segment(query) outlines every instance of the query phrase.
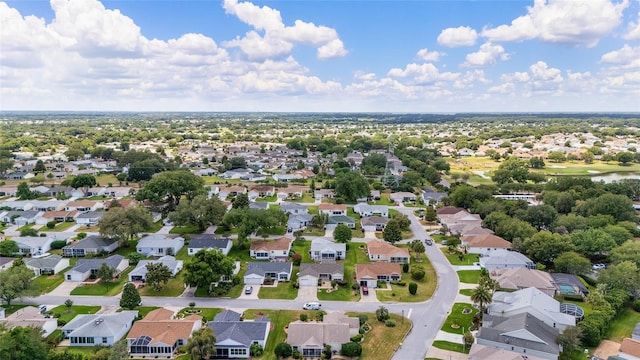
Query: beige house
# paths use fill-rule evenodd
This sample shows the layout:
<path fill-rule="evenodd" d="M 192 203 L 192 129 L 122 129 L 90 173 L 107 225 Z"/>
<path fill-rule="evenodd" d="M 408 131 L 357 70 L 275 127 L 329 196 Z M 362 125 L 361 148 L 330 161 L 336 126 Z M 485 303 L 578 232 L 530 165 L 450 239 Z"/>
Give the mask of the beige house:
<path fill-rule="evenodd" d="M 42 329 L 42 336 L 46 337 L 56 330 L 58 325 L 56 318 L 45 318 L 37 307 L 29 306 L 18 310 L 12 314 L 5 318 L 0 318 L 0 326 L 4 326 L 9 329 L 16 327 L 33 327 Z"/>
<path fill-rule="evenodd" d="M 174 312 L 164 308 L 159 308 L 148 313 L 144 319 L 134 322 L 126 339 L 131 356 L 140 357 L 149 356 L 147 357 L 156 356 L 169 357 L 173 356 L 177 347 L 185 345 L 193 332 L 201 328 L 202 324 L 202 317 L 197 315 L 191 315 L 183 319 L 174 319 Z"/>
<path fill-rule="evenodd" d="M 519 290 L 531 287 L 533 287 L 552 297 L 555 296 L 556 290 L 556 285 L 551 275 L 543 271 L 525 268 L 508 268 L 504 269 L 495 269 L 490 272 L 490 278 L 497 281 L 499 284 L 501 289 L 510 290 Z"/>
<path fill-rule="evenodd" d="M 289 324 L 286 342 L 302 354 L 304 358 L 319 358 L 326 345 L 330 345 L 334 349 L 340 349 L 343 344 L 350 342 L 350 338 L 358 333 L 359 325 L 359 318 L 351 318 L 339 312 L 335 312 L 325 315 L 322 322 L 308 322 L 296 321 Z"/>
<path fill-rule="evenodd" d="M 378 240 L 374 240 L 367 243 L 367 250 L 370 261 L 376 261 L 396 263 L 410 263 L 410 256 L 408 248 L 399 248 L 385 241 Z"/>

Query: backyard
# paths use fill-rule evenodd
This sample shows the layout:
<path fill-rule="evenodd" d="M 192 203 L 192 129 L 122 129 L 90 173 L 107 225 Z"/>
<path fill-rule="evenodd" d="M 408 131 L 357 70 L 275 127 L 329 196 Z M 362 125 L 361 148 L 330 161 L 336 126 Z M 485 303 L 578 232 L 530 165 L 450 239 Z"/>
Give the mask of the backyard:
<path fill-rule="evenodd" d="M 464 283 L 473 284 L 478 284 L 481 273 L 482 272 L 479 270 L 462 270 L 457 272 L 460 282 Z"/>
<path fill-rule="evenodd" d="M 403 342 L 406 335 L 411 328 L 411 321 L 396 314 L 390 314 L 391 318 L 397 324 L 393 329 L 386 327 L 384 323 L 377 321 L 375 313 L 365 313 L 369 318 L 368 323 L 371 327 L 371 330 L 365 334 L 362 344 L 363 351 L 359 358 L 369 360 L 384 360 L 391 359 L 399 345 Z M 356 316 L 363 313 L 346 313 L 350 316 Z"/>

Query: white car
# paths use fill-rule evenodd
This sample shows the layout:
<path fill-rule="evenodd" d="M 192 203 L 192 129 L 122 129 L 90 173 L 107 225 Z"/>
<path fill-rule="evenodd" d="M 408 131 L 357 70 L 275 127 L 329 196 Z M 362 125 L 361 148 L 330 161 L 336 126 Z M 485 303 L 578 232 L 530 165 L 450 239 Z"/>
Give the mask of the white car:
<path fill-rule="evenodd" d="M 594 264 L 593 266 L 593 270 L 598 271 L 596 270 L 600 270 L 606 268 L 606 265 L 601 263 L 597 263 L 599 264 Z"/>
<path fill-rule="evenodd" d="M 322 305 L 318 302 L 310 302 L 304 304 L 303 307 L 304 310 L 319 310 L 321 306 Z"/>

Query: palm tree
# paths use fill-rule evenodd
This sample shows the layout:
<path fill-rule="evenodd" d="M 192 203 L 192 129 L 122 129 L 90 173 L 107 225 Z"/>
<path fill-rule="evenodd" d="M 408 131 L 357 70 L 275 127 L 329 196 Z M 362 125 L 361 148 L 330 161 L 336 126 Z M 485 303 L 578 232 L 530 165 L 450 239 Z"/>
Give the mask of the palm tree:
<path fill-rule="evenodd" d="M 493 279 L 491 279 L 488 275 L 486 276 L 481 276 L 479 280 L 479 285 L 488 288 L 491 292 L 492 296 L 500 287 L 500 286 L 499 282 Z"/>
<path fill-rule="evenodd" d="M 189 354 L 190 352 L 191 360 L 208 359 L 215 354 L 215 345 L 216 339 L 214 334 L 212 328 L 208 326 L 204 326 L 192 334 L 193 335 L 189 338 L 186 347 Z"/>
<path fill-rule="evenodd" d="M 470 298 L 474 303 L 479 304 L 481 314 L 484 313 L 485 304 L 486 305 L 492 302 L 492 297 L 493 295 L 490 289 L 486 286 L 481 285 L 473 290 Z"/>

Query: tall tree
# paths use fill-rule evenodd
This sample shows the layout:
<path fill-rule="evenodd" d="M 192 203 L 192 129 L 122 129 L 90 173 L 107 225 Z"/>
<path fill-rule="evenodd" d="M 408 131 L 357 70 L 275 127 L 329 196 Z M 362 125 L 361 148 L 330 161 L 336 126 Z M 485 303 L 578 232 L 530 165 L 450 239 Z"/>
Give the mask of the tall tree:
<path fill-rule="evenodd" d="M 215 353 L 215 346 L 216 338 L 211 327 L 207 326 L 202 326 L 199 330 L 195 331 L 187 341 L 186 348 L 192 360 L 210 359 Z"/>
<path fill-rule="evenodd" d="M 233 201 L 232 202 L 232 208 L 235 209 L 245 208 L 249 208 L 249 201 L 248 194 L 244 193 L 246 194 L 237 194 Z"/>
<path fill-rule="evenodd" d="M 542 263 L 548 266 L 552 265 L 555 259 L 561 254 L 565 252 L 574 250 L 574 246 L 571 242 L 568 237 L 557 234 L 553 234 L 547 231 L 541 231 L 530 238 L 524 241 L 524 246 L 527 254 L 533 261 Z"/>
<path fill-rule="evenodd" d="M 105 263 L 102 263 L 102 264 L 98 270 L 97 269 L 96 277 L 100 279 L 104 282 L 107 283 L 113 280 L 115 275 L 116 270 Z"/>
<path fill-rule="evenodd" d="M 46 171 L 46 168 L 43 161 L 42 160 L 38 160 L 35 165 L 34 168 L 34 172 L 37 173 L 42 173 Z"/>
<path fill-rule="evenodd" d="M 343 224 L 338 224 L 335 229 L 333 233 L 335 241 L 341 243 L 346 243 L 350 241 L 352 237 L 352 230 L 348 226 Z"/>
<path fill-rule="evenodd" d="M 11 240 L 3 240 L 5 241 L 0 241 L 0 256 L 4 256 L 9 257 L 13 256 L 17 253 L 19 252 L 19 247 L 17 243 L 15 241 Z"/>
<path fill-rule="evenodd" d="M 484 286 L 477 286 L 472 292 L 470 298 L 474 303 L 479 305 L 480 310 L 483 314 L 486 305 L 492 302 L 492 295 L 491 291 L 488 287 Z"/>
<path fill-rule="evenodd" d="M 141 232 L 150 228 L 153 224 L 153 220 L 150 213 L 142 207 L 135 206 L 126 208 L 117 207 L 109 210 L 102 218 L 99 223 L 99 231 L 101 236 L 116 239 L 124 246 L 128 245 L 128 240 L 132 239 Z"/>
<path fill-rule="evenodd" d="M 348 202 L 354 202 L 359 198 L 367 197 L 370 193 L 369 182 L 358 172 L 349 171 L 340 174 L 336 177 L 335 184 L 335 188 L 334 190 L 336 197 L 341 198 Z"/>
<path fill-rule="evenodd" d="M 27 182 L 21 182 L 18 186 L 16 192 L 16 198 L 17 196 L 19 200 L 28 200 L 35 199 L 37 196 L 36 192 L 32 191 L 29 186 Z"/>
<path fill-rule="evenodd" d="M 416 260 L 420 260 L 422 254 L 424 254 L 426 249 L 425 248 L 423 241 L 419 240 L 415 240 L 410 243 L 410 247 L 413 253 Z"/>
<path fill-rule="evenodd" d="M 640 295 L 640 273 L 638 267 L 635 263 L 628 261 L 623 261 L 617 264 L 612 265 L 605 269 L 601 270 L 598 275 L 598 280 L 607 290 L 620 289 L 625 290 L 629 294 L 634 294 L 634 296 Z"/>
<path fill-rule="evenodd" d="M 383 231 L 383 239 L 388 242 L 392 243 L 392 244 L 398 241 L 402 240 L 402 236 L 401 229 L 399 223 L 393 219 L 388 222 Z"/>
<path fill-rule="evenodd" d="M 170 211 L 174 209 L 179 205 L 180 201 L 183 196 L 188 200 L 192 200 L 196 196 L 204 193 L 205 191 L 203 179 L 187 170 L 174 170 L 163 172 L 152 178 L 136 195 L 136 200 L 149 200 L 155 203 L 167 202 Z"/>
<path fill-rule="evenodd" d="M 47 355 L 46 345 L 42 337 L 40 328 L 28 326 L 17 326 L 10 330 L 0 327 L 0 359 L 7 360 L 40 360 L 46 359 Z"/>
<path fill-rule="evenodd" d="M 596 257 L 608 254 L 610 250 L 617 246 L 616 242 L 608 233 L 601 229 L 586 229 L 588 230 L 578 231 L 570 234 L 570 239 L 573 243 L 577 252 L 589 258 L 593 259 Z"/>
<path fill-rule="evenodd" d="M 213 282 L 219 282 L 223 276 L 229 278 L 232 276 L 235 265 L 233 260 L 216 250 L 201 250 L 195 254 L 189 262 L 184 265 L 184 281 L 191 286 L 195 286 L 208 289 Z"/>
<path fill-rule="evenodd" d="M 4 300 L 9 307 L 12 301 L 18 298 L 31 296 L 35 296 L 40 294 L 38 287 L 34 284 L 32 279 L 34 275 L 33 270 L 27 268 L 22 259 L 14 260 L 14 265 L 10 268 L 0 272 L 0 299 Z"/>
<path fill-rule="evenodd" d="M 90 188 L 96 186 L 97 182 L 96 183 L 96 179 L 93 175 L 85 174 L 81 174 L 74 177 L 71 181 L 70 186 L 75 189 L 79 188 L 83 191 L 83 196 L 87 196 L 87 194 Z"/>
<path fill-rule="evenodd" d="M 592 266 L 590 260 L 581 255 L 572 251 L 561 253 L 554 261 L 554 268 L 556 272 L 573 274 L 576 275 L 584 275 L 588 274 L 592 272 Z"/>
<path fill-rule="evenodd" d="M 194 197 L 192 200 L 187 200 L 180 203 L 173 212 L 169 214 L 170 221 L 176 225 L 181 226 L 187 226 L 189 225 L 196 226 L 200 232 L 204 231 L 208 226 L 220 224 L 226 212 L 226 205 L 216 196 L 209 198 L 205 194 Z"/>
<path fill-rule="evenodd" d="M 172 274 L 170 269 L 165 265 L 161 263 L 149 263 L 146 265 L 147 273 L 145 277 L 145 281 L 148 285 L 153 287 L 156 292 L 162 290 L 163 286 L 167 284 Z"/>
<path fill-rule="evenodd" d="M 123 289 L 121 298 L 120 303 L 120 307 L 126 309 L 131 310 L 138 306 L 141 302 L 141 298 L 138 291 L 136 287 L 133 283 L 127 282 Z"/>
<path fill-rule="evenodd" d="M 109 357 L 108 360 L 124 360 L 129 358 L 129 356 L 127 346 L 127 341 L 123 339 L 115 343 L 111 346 L 111 352 Z"/>

